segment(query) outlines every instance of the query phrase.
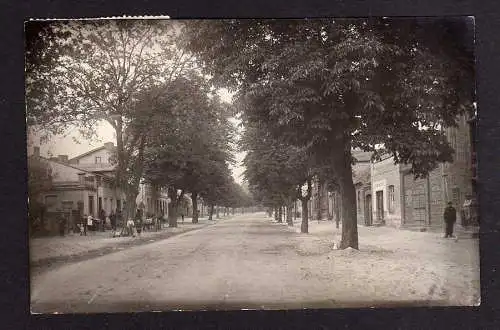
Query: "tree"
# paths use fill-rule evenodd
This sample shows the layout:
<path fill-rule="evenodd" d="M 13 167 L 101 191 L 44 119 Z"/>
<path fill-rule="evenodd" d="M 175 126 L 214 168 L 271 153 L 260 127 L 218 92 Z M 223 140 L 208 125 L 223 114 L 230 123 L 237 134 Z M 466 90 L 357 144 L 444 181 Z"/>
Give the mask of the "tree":
<path fill-rule="evenodd" d="M 43 193 L 48 191 L 52 188 L 53 180 L 53 175 L 51 167 L 39 157 L 35 156 L 28 157 L 28 218 L 31 226 L 34 227 L 36 218 L 40 218 L 40 224 L 41 228 L 44 228 L 44 219 L 43 215 L 44 209 L 44 204 L 39 200 L 43 197 Z"/>
<path fill-rule="evenodd" d="M 431 26 L 428 21 L 414 21 L 410 24 L 395 20 L 344 20 L 233 20 L 197 22 L 187 27 L 187 32 L 191 37 L 188 47 L 201 59 L 216 83 L 225 84 L 239 91 L 239 95 L 264 101 L 257 107 L 249 107 L 246 114 L 252 121 L 270 123 L 267 127 L 273 136 L 288 144 L 306 149 L 316 168 L 325 168 L 332 175 L 328 178 L 338 186 L 342 197 L 343 215 L 341 248 L 351 247 L 358 248 L 355 190 L 352 179 L 352 147 L 374 152 L 375 159 L 384 153 L 393 154 L 396 163 L 411 164 L 415 177 L 425 176 L 440 162 L 452 160 L 453 151 L 446 140 L 442 127 L 456 125 L 456 117 L 470 109 L 474 87 L 466 63 L 449 56 L 432 42 L 424 39 L 417 32 L 422 26 L 427 27 L 425 37 L 435 42 L 440 26 Z M 447 42 L 448 48 L 468 59 L 471 55 L 457 48 L 455 43 Z M 409 32 L 410 37 L 402 37 L 401 31 Z"/>
<path fill-rule="evenodd" d="M 210 200 L 210 196 L 206 193 L 214 182 L 214 178 L 219 179 L 216 172 L 223 173 L 223 177 L 231 175 L 219 170 L 227 168 L 227 163 L 232 160 L 231 145 L 232 133 L 227 110 L 216 97 L 209 98 L 210 89 L 200 76 L 180 77 L 173 81 L 160 92 L 150 106 L 155 112 L 153 124 L 148 128 L 152 133 L 151 142 L 145 150 L 146 179 L 159 185 L 168 187 L 170 202 L 169 225 L 173 227 L 177 226 L 177 206 L 186 193 L 190 192 L 193 205 L 193 222 L 197 222 L 197 199 L 199 195 Z M 224 184 L 224 180 L 215 184 Z"/>
<path fill-rule="evenodd" d="M 307 203 L 311 196 L 311 181 L 312 173 L 309 167 L 306 155 L 302 149 L 281 143 L 270 135 L 264 122 L 256 124 L 246 121 L 244 135 L 242 141 L 242 149 L 248 151 L 243 162 L 246 168 L 244 174 L 247 181 L 252 188 L 253 193 L 258 197 L 263 204 L 274 208 L 277 222 L 282 222 L 282 207 L 287 206 L 287 224 L 293 225 L 291 215 L 294 201 L 298 198 L 302 201 L 302 207 L 307 211 L 302 213 L 302 219 L 301 232 L 308 233 L 308 220 Z M 303 195 L 302 188 L 303 184 L 307 185 L 306 191 Z"/>
<path fill-rule="evenodd" d="M 41 128 L 43 133 L 58 134 L 69 128 L 77 126 L 85 137 L 94 137 L 96 124 L 101 121 L 106 121 L 115 129 L 117 142 L 116 159 L 116 178 L 119 185 L 127 194 L 128 213 L 133 211 L 142 169 L 142 160 L 152 113 L 136 108 L 144 92 L 180 75 L 193 64 L 190 57 L 176 47 L 177 28 L 175 23 L 168 21 L 150 21 L 110 20 L 112 21 L 78 21 L 32 22 L 27 23 L 30 37 L 28 44 L 26 91 L 28 126 Z"/>

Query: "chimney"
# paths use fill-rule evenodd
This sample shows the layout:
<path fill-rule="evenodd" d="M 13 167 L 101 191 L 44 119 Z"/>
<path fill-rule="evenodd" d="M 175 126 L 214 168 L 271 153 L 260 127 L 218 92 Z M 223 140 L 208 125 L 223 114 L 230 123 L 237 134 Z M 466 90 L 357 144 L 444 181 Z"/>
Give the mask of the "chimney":
<path fill-rule="evenodd" d="M 35 146 L 33 149 L 33 156 L 38 157 L 40 157 L 40 148 L 39 146 Z"/>
<path fill-rule="evenodd" d="M 57 159 L 58 159 L 59 162 L 64 163 L 68 163 L 68 155 L 58 155 Z"/>
<path fill-rule="evenodd" d="M 104 142 L 104 147 L 109 150 L 112 150 L 114 147 L 114 143 L 112 142 L 106 142 L 105 144 Z"/>

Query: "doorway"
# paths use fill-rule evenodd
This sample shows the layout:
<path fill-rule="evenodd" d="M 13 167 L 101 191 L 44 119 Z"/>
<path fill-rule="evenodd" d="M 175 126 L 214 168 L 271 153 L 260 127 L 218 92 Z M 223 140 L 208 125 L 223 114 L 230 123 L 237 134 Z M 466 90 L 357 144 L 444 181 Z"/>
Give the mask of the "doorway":
<path fill-rule="evenodd" d="M 94 211 L 94 196 L 88 196 L 88 207 L 89 215 L 95 216 Z"/>
<path fill-rule="evenodd" d="M 377 191 L 376 194 L 376 211 L 377 221 L 380 222 L 384 222 L 384 200 L 383 191 Z"/>
<path fill-rule="evenodd" d="M 372 196 L 371 194 L 367 194 L 365 198 L 365 215 L 364 217 L 366 226 L 371 226 L 373 221 L 372 220 Z"/>

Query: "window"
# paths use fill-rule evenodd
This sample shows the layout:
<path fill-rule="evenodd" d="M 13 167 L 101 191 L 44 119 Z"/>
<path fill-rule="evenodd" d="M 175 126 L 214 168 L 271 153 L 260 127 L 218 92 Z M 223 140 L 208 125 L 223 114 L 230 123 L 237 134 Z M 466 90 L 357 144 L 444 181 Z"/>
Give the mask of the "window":
<path fill-rule="evenodd" d="M 390 185 L 388 188 L 389 207 L 389 213 L 394 213 L 395 199 L 394 185 Z"/>
<path fill-rule="evenodd" d="M 102 160 L 100 156 L 96 156 L 95 159 L 95 163 L 98 164 L 102 162 Z"/>

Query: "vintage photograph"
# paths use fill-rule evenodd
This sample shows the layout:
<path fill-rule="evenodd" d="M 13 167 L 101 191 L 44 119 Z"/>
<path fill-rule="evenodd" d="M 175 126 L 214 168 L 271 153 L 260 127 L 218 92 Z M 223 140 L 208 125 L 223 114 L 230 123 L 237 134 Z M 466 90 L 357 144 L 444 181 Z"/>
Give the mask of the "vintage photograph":
<path fill-rule="evenodd" d="M 179 20 L 164 18 L 130 18 L 45 20 L 31 19 L 25 22 L 25 65 L 31 313 L 107 313 L 153 311 L 258 310 L 456 306 L 480 306 L 479 227 L 476 128 L 478 109 L 475 92 L 474 17 L 372 17 L 305 19 L 255 19 Z"/>

